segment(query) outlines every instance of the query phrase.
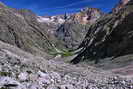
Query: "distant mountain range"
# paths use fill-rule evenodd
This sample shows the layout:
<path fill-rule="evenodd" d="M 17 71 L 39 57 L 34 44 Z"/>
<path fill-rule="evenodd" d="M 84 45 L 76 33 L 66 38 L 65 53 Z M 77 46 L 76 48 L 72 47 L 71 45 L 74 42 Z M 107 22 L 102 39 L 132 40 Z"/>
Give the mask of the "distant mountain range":
<path fill-rule="evenodd" d="M 47 43 L 48 44 L 53 44 L 57 45 L 59 43 L 58 40 L 61 42 L 61 46 L 66 48 L 73 48 L 74 46 L 76 47 L 80 44 L 84 37 L 87 31 L 86 28 L 87 25 L 91 26 L 90 25 L 94 23 L 95 23 L 96 20 L 101 17 L 103 13 L 99 10 L 95 8 L 88 8 L 82 9 L 79 13 L 73 14 L 69 14 L 53 16 L 39 16 L 35 15 L 32 11 L 23 9 L 18 10 L 14 8 L 7 7 L 7 6 L 1 3 L 0 5 L 1 11 L 1 20 L 0 18 L 1 24 L 1 31 L 3 28 L 3 30 L 7 29 L 6 32 L 2 32 L 1 39 L 2 40 L 5 42 L 10 43 L 26 50 L 30 50 L 32 46 L 30 45 L 34 45 L 33 48 L 39 48 L 42 50 L 49 47 L 43 46 Z M 53 43 L 50 43 L 52 42 L 47 40 L 54 40 Z M 80 30 L 80 29 L 84 29 L 85 30 Z M 23 34 L 23 35 L 21 34 L 22 32 Z M 14 24 L 13 26 L 11 25 Z M 34 35 L 33 37 L 31 36 Z M 40 39 L 40 43 L 39 41 Z"/>

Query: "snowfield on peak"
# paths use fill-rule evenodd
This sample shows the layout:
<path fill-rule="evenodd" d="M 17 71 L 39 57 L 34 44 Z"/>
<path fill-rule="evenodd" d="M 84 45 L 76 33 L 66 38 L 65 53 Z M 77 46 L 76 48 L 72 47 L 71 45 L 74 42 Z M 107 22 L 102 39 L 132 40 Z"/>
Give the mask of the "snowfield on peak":
<path fill-rule="evenodd" d="M 58 24 L 62 24 L 66 21 L 65 20 L 59 17 L 54 16 L 48 17 L 38 16 L 37 19 L 38 22 L 43 23 L 51 23 Z"/>

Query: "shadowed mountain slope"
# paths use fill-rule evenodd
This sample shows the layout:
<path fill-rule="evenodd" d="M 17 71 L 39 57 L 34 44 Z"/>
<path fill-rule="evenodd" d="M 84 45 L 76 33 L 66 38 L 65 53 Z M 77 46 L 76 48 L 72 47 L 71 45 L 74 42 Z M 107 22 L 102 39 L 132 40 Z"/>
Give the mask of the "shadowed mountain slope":
<path fill-rule="evenodd" d="M 56 33 L 55 33 L 57 38 L 62 41 L 63 41 L 65 46 L 67 47 L 65 48 L 73 48 L 71 49 L 75 48 L 74 49 L 78 47 L 83 40 L 87 32 L 89 27 L 97 21 L 100 17 L 104 16 L 104 15 L 99 9 L 93 8 L 85 8 L 83 9 L 79 12 L 72 15 L 70 15 L 68 19 L 66 19 L 65 23 L 60 26 L 56 31 Z"/>
<path fill-rule="evenodd" d="M 101 59 L 109 57 L 111 57 L 112 61 L 115 58 L 129 54 L 133 54 L 133 18 L 133 0 L 131 0 L 126 4 L 117 12 L 106 15 L 98 20 L 97 22 L 90 27 L 86 36 L 84 40 L 79 47 L 79 48 L 83 48 L 82 49 L 78 55 L 77 57 L 72 60 L 72 63 L 79 63 L 80 61 L 87 60 L 95 60 L 95 63 L 98 63 L 100 60 Z M 120 59 L 124 61 L 125 59 Z"/>

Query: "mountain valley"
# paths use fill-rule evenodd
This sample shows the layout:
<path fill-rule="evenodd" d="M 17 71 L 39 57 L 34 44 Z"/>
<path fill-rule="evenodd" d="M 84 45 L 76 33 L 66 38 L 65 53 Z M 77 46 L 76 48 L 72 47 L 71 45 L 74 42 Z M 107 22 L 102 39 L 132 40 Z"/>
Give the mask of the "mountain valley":
<path fill-rule="evenodd" d="M 34 13 L 30 10 L 24 9 L 18 9 L 12 8 L 0 2 L 0 89 L 133 89 L 133 26 L 133 0 L 120 0 L 120 2 L 113 8 L 111 12 L 107 13 L 103 12 L 96 8 L 91 8 L 87 7 L 83 9 L 76 13 L 71 14 L 67 13 L 63 15 L 49 16 L 39 16 Z"/>

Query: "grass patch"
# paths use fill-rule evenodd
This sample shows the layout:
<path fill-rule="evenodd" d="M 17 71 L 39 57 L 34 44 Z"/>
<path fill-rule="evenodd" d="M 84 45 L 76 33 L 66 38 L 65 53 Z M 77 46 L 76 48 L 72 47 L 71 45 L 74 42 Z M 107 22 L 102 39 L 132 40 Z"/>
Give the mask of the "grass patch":
<path fill-rule="evenodd" d="M 0 89 L 8 89 L 10 88 L 2 87 Z"/>
<path fill-rule="evenodd" d="M 74 53 L 66 49 L 62 49 L 52 48 L 54 49 L 49 49 L 49 54 L 54 56 L 61 55 L 63 57 L 73 56 L 74 54 Z"/>
<path fill-rule="evenodd" d="M 9 72 L 2 72 L 1 70 L 0 75 L 1 76 L 11 76 L 11 73 Z"/>

